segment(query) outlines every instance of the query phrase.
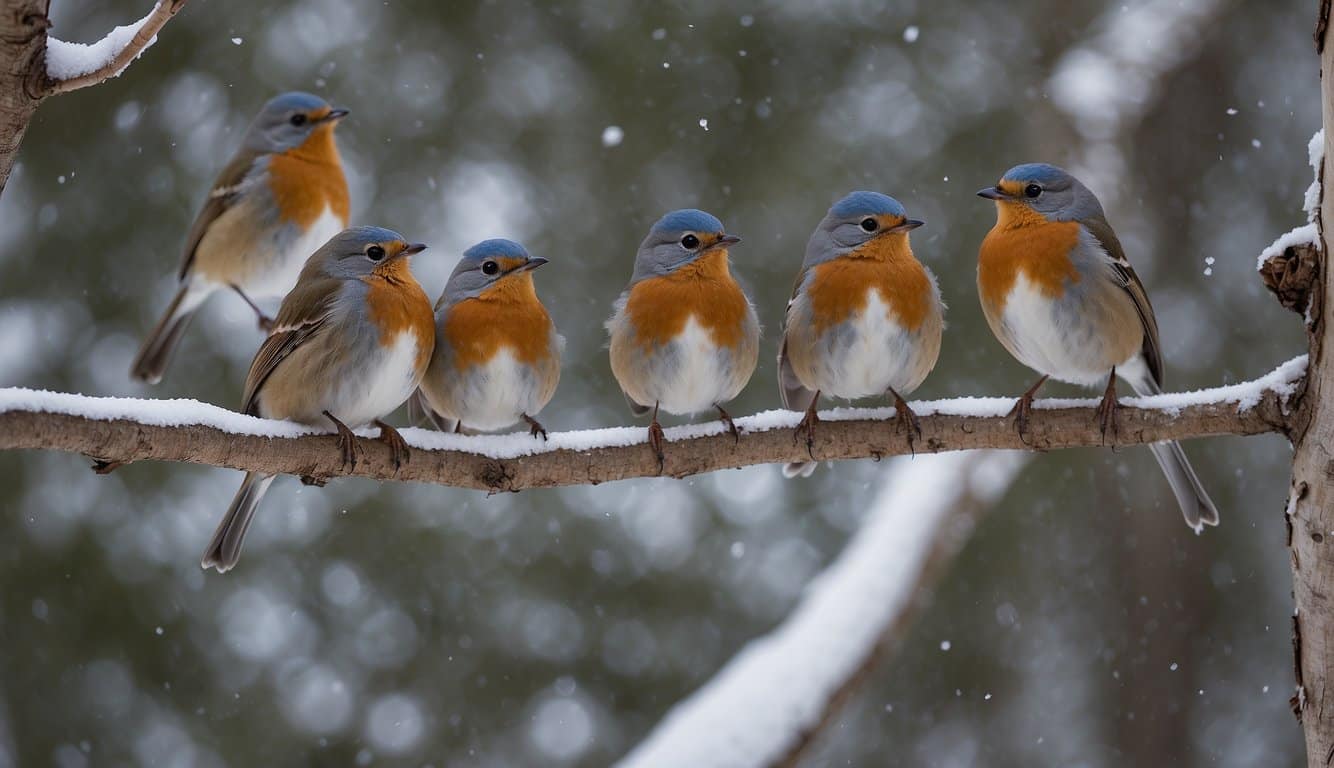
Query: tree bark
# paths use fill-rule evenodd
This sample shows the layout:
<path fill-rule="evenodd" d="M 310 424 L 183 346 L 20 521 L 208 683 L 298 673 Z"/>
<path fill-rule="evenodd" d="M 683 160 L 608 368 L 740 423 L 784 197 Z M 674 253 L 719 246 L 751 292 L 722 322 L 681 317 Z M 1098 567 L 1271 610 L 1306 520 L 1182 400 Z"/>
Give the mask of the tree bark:
<path fill-rule="evenodd" d="M 0 0 L 0 195 L 2 195 L 27 127 L 46 92 L 44 57 L 47 36 L 49 0 Z"/>
<path fill-rule="evenodd" d="M 770 414 L 735 419 L 741 434 L 735 441 L 720 424 L 668 430 L 662 466 L 646 443 L 647 428 L 622 428 L 573 434 L 552 433 L 550 443 L 522 434 L 498 439 L 405 430 L 405 436 L 414 446 L 409 462 L 396 469 L 386 444 L 361 438 L 362 456 L 353 470 L 345 470 L 331 434 L 270 437 L 220 429 L 212 424 L 235 424 L 237 414 L 197 403 L 187 407 L 201 423 L 162 426 L 181 410 L 157 401 L 121 401 L 61 395 L 61 408 L 28 402 L 21 390 L 9 410 L 0 402 L 0 449 L 46 449 L 80 453 L 100 460 L 97 467 L 104 471 L 138 460 L 182 461 L 258 472 L 323 478 L 352 475 L 384 480 L 417 481 L 497 492 L 602 482 L 660 475 L 675 477 L 766 463 L 867 458 L 985 448 L 1041 450 L 1104 445 L 1091 401 L 1039 402 L 1022 441 L 1006 413 L 1008 399 L 982 405 L 972 399 L 916 404 L 922 435 L 911 444 L 891 418 L 820 421 L 810 450 L 793 432 L 800 413 Z M 1212 436 L 1288 432 L 1286 400 L 1305 370 L 1297 360 L 1266 377 L 1267 389 L 1247 385 L 1199 392 L 1197 404 L 1174 409 L 1172 395 L 1123 402 L 1118 412 L 1118 433 L 1105 444 L 1128 445 Z M 291 424 L 255 421 L 254 431 L 282 434 Z M 120 409 L 95 418 L 77 414 L 109 403 Z M 1246 409 L 1239 402 L 1255 394 L 1259 400 Z"/>
<path fill-rule="evenodd" d="M 1288 536 L 1294 582 L 1293 642 L 1296 659 L 1296 690 L 1291 703 L 1305 733 L 1308 766 L 1323 768 L 1334 764 L 1334 691 L 1329 690 L 1334 674 L 1334 537 L 1334 403 L 1325 394 L 1325 380 L 1334 375 L 1334 362 L 1324 354 L 1331 344 L 1330 309 L 1324 299 L 1334 287 L 1334 273 L 1329 268 L 1329 233 L 1334 225 L 1334 201 L 1325 193 L 1323 180 L 1331 177 L 1331 164 L 1334 160 L 1334 47 L 1326 44 L 1330 0 L 1322 1 L 1315 42 L 1320 55 L 1322 112 L 1324 129 L 1324 156 L 1320 172 L 1321 196 L 1319 217 L 1320 248 L 1316 286 L 1307 315 L 1310 319 L 1310 371 L 1294 417 L 1294 464 L 1287 510 Z"/>

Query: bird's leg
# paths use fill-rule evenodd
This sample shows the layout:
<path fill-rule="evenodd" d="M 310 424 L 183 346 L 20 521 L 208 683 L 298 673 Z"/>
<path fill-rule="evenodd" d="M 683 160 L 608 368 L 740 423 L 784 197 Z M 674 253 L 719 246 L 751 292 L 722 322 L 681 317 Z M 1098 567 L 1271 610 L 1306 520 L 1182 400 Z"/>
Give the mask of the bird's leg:
<path fill-rule="evenodd" d="M 257 314 L 257 323 L 260 330 L 266 333 L 271 332 L 274 326 L 274 320 L 268 317 L 252 299 L 237 285 L 231 284 L 230 286 L 251 308 Z"/>
<path fill-rule="evenodd" d="M 322 414 L 332 422 L 338 433 L 337 439 L 342 458 L 343 470 L 349 473 L 355 469 L 357 461 L 357 455 L 362 449 L 351 429 L 327 410 Z"/>
<path fill-rule="evenodd" d="M 463 429 L 461 419 L 455 422 L 455 426 L 453 432 L 457 434 L 463 434 Z"/>
<path fill-rule="evenodd" d="M 889 392 L 893 397 L 896 414 L 895 418 L 896 424 L 895 431 L 905 431 L 910 452 L 915 457 L 914 441 L 922 437 L 922 432 L 919 419 L 906 402 L 893 388 L 889 388 Z"/>
<path fill-rule="evenodd" d="M 1108 432 L 1110 429 L 1114 446 L 1118 436 L 1117 413 L 1119 406 L 1116 393 L 1116 374 L 1115 367 L 1113 367 L 1102 399 L 1095 412 L 1100 428 L 1102 445 L 1106 445 Z"/>
<path fill-rule="evenodd" d="M 1032 411 L 1034 398 L 1037 392 L 1048 379 L 1048 375 L 1044 375 L 1027 390 L 1023 393 L 1009 412 L 1006 418 L 1013 418 L 1015 428 L 1023 444 L 1028 446 L 1027 433 L 1028 423 Z"/>
<path fill-rule="evenodd" d="M 395 428 L 383 421 L 378 419 L 372 422 L 380 431 L 379 440 L 385 443 L 390 448 L 393 465 L 396 471 L 410 459 L 410 449 L 403 437 Z"/>
<path fill-rule="evenodd" d="M 548 440 L 547 432 L 541 423 L 527 414 L 521 414 L 523 420 L 528 424 L 531 437 L 537 438 L 540 435 L 544 442 Z"/>
<path fill-rule="evenodd" d="M 657 418 L 658 412 L 659 404 L 655 402 L 651 423 L 648 428 L 648 441 L 651 448 L 654 452 L 659 465 L 659 475 L 663 471 L 665 463 L 665 456 L 663 448 L 664 436 L 664 432 Z"/>
<path fill-rule="evenodd" d="M 739 444 L 739 431 L 732 418 L 720 403 L 714 403 L 714 406 L 717 410 L 720 416 L 720 420 L 725 424 L 728 430 L 734 439 L 734 444 Z"/>
<path fill-rule="evenodd" d="M 817 390 L 811 400 L 802 419 L 794 430 L 793 439 L 794 444 L 804 431 L 806 438 L 806 444 L 810 457 L 814 461 L 813 448 L 816 426 L 819 421 L 817 410 L 818 401 L 821 391 Z"/>

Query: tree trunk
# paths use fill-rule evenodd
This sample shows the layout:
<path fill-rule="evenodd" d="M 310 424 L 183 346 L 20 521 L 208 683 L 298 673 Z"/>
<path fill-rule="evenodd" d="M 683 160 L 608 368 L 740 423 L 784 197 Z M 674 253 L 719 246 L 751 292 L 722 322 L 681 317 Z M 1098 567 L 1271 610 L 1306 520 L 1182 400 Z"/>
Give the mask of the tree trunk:
<path fill-rule="evenodd" d="M 44 56 L 48 18 L 49 0 L 0 0 L 0 195 L 2 195 L 26 129 L 46 90 Z"/>
<path fill-rule="evenodd" d="M 1329 690 L 1334 669 L 1334 539 L 1334 403 L 1324 396 L 1324 380 L 1334 374 L 1334 366 L 1324 355 L 1332 328 L 1328 306 L 1323 300 L 1334 287 L 1334 273 L 1328 269 L 1329 233 L 1334 225 L 1334 200 L 1324 193 L 1323 180 L 1333 177 L 1329 166 L 1334 160 L 1334 46 L 1326 46 L 1330 0 L 1321 0 L 1315 43 L 1320 54 L 1321 90 L 1324 136 L 1324 157 L 1320 171 L 1321 195 L 1318 223 L 1320 235 L 1319 278 L 1309 304 L 1310 360 L 1306 388 L 1301 398 L 1292 436 L 1295 452 L 1288 508 L 1288 533 L 1294 582 L 1293 642 L 1296 658 L 1297 689 L 1292 701 L 1294 712 L 1303 724 L 1309 766 L 1324 768 L 1334 763 L 1334 692 Z"/>

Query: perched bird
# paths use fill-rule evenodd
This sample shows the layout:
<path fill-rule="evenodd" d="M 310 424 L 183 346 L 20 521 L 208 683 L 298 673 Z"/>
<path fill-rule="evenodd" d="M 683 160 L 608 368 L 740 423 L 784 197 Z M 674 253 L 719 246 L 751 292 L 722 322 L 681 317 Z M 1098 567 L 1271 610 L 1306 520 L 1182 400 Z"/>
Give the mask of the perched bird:
<path fill-rule="evenodd" d="M 979 253 L 978 288 L 982 308 L 993 333 L 1012 355 L 1042 376 L 1019 400 L 1012 412 L 1021 438 L 1025 433 L 1035 394 L 1048 377 L 1084 386 L 1107 385 L 1097 412 L 1103 436 L 1116 431 L 1116 376 L 1121 375 L 1138 395 L 1161 393 L 1163 365 L 1157 325 L 1147 294 L 1128 260 L 1095 195 L 1072 175 L 1055 166 L 1037 163 L 1012 167 L 997 184 L 976 193 L 997 203 L 997 222 L 983 242 Z M 1167 478 L 1189 526 L 1198 533 L 1204 525 L 1218 525 L 1218 512 L 1177 442 L 1161 442 L 1149 446 Z"/>
<path fill-rule="evenodd" d="M 565 344 L 536 293 L 532 272 L 549 260 L 531 256 L 521 244 L 507 239 L 490 239 L 468 248 L 449 279 L 435 309 L 435 349 L 418 392 L 437 428 L 460 431 L 466 428 L 487 431 L 502 429 L 523 419 L 533 436 L 546 437 L 546 431 L 534 417 L 552 398 L 560 377 L 560 356 Z"/>
<path fill-rule="evenodd" d="M 786 313 L 784 334 L 779 357 L 779 383 L 784 408 L 806 411 L 795 436 L 805 433 L 809 452 L 818 420 L 816 408 L 821 394 L 848 399 L 886 395 L 893 398 L 899 427 L 905 430 L 910 447 L 920 431 L 917 418 L 902 397 L 918 387 L 938 361 L 943 327 L 943 307 L 934 275 L 913 256 L 908 233 L 924 223 L 907 217 L 904 207 L 895 199 L 876 192 L 858 191 L 836 202 L 813 232 Z M 786 477 L 809 476 L 817 466 L 813 461 L 790 463 L 783 468 Z"/>
<path fill-rule="evenodd" d="M 338 234 L 310 257 L 291 292 L 283 300 L 274 327 L 254 358 L 246 381 L 242 411 L 248 415 L 335 427 L 345 469 L 354 470 L 360 448 L 350 428 L 373 424 L 380 428 L 380 439 L 390 446 L 396 467 L 408 459 L 408 446 L 394 429 L 380 420 L 410 398 L 426 371 L 434 346 L 434 325 L 430 302 L 410 271 L 409 257 L 424 250 L 426 245 L 407 243 L 399 233 L 376 227 L 353 227 Z M 200 564 L 224 572 L 236 565 L 252 515 L 275 476 L 249 472 L 215 533 Z"/>
<path fill-rule="evenodd" d="M 739 438 L 736 427 L 723 405 L 742 391 L 756 367 L 760 329 L 754 307 L 730 272 L 728 249 L 741 239 L 727 234 L 718 218 L 699 210 L 687 209 L 668 213 L 653 225 L 638 251 L 630 283 L 615 303 L 614 315 L 605 323 L 610 335 L 610 358 L 612 370 L 635 415 L 652 414 L 648 440 L 662 468 L 663 460 L 663 432 L 657 418 L 659 408 L 673 414 L 686 415 L 714 408 L 735 438 Z"/>
<path fill-rule="evenodd" d="M 257 312 L 261 329 L 267 331 L 270 323 L 252 299 L 283 296 L 292 288 L 307 257 L 348 224 L 349 196 L 341 160 L 334 140 L 334 127 L 349 111 L 334 108 L 317 96 L 293 91 L 275 97 L 265 105 L 248 128 L 239 149 L 219 175 L 190 230 L 179 272 L 180 287 L 170 305 L 145 341 L 131 367 L 132 377 L 151 383 L 159 382 L 194 312 L 217 289 L 233 289 Z"/>

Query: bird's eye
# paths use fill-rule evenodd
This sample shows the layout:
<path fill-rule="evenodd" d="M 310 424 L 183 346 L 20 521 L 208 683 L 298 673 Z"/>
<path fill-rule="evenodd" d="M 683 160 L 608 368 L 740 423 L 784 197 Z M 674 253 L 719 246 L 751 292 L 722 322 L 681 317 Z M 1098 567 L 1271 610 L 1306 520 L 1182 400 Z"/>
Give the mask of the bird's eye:
<path fill-rule="evenodd" d="M 878 227 L 878 222 L 873 218 L 869 217 L 864 219 L 860 222 L 860 226 L 865 232 L 870 233 L 875 231 Z"/>
<path fill-rule="evenodd" d="M 681 238 L 680 242 L 682 246 L 689 250 L 692 250 L 698 247 L 700 243 L 698 237 L 693 234 L 686 234 Z"/>
<path fill-rule="evenodd" d="M 498 273 L 500 268 L 498 262 L 489 260 L 483 263 L 481 268 L 484 274 L 489 275 L 494 275 Z"/>
<path fill-rule="evenodd" d="M 296 113 L 289 120 L 291 125 L 299 127 L 304 125 L 308 122 L 308 116 L 302 113 Z"/>
<path fill-rule="evenodd" d="M 366 255 L 371 261 L 378 262 L 384 259 L 386 255 L 385 249 L 378 245 L 371 245 L 366 250 Z"/>
<path fill-rule="evenodd" d="M 1024 190 L 1024 194 L 1029 198 L 1037 198 L 1043 191 L 1041 186 L 1037 184 L 1028 184 Z"/>

